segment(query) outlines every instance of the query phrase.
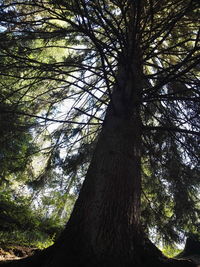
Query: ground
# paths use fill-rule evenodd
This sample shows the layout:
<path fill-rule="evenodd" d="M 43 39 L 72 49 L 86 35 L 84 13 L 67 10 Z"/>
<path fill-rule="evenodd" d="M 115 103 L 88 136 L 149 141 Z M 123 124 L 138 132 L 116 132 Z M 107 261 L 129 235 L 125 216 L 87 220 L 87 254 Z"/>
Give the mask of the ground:
<path fill-rule="evenodd" d="M 10 245 L 1 245 L 0 248 L 0 262 L 10 261 L 19 259 L 27 257 L 32 255 L 39 249 L 27 247 L 22 246 Z"/>
<path fill-rule="evenodd" d="M 20 259 L 25 258 L 32 255 L 39 250 L 35 248 L 21 246 L 11 245 L 0 245 L 0 264 L 5 262 L 9 262 L 13 260 L 17 260 Z M 190 247 L 191 244 L 189 242 L 189 250 L 188 247 L 188 242 L 186 242 L 186 246 L 185 249 L 175 258 L 182 259 L 189 259 L 193 261 L 193 262 L 197 264 L 197 267 L 200 267 L 200 251 L 198 251 L 196 250 L 200 247 L 196 247 L 196 245 L 200 245 L 199 240 L 192 248 L 195 250 L 193 251 L 190 250 L 191 246 Z M 192 244 L 193 246 L 193 241 Z"/>

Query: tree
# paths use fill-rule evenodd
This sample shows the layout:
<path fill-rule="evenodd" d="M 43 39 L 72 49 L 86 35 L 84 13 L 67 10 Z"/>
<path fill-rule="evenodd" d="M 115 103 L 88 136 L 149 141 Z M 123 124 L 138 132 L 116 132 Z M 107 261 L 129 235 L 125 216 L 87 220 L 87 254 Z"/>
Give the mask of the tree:
<path fill-rule="evenodd" d="M 26 108 L 21 101 L 19 105 L 19 96 L 14 94 L 12 89 L 11 89 L 16 82 L 17 81 L 8 77 L 4 77 L 0 85 L 0 129 L 1 127 L 0 136 L 0 146 L 1 150 L 0 154 L 1 164 L 0 168 L 1 186 L 4 184 L 9 184 L 9 180 L 11 175 L 15 175 L 15 179 L 19 179 L 26 167 L 30 161 L 30 158 L 26 156 L 36 151 L 36 146 L 33 145 L 33 139 L 31 131 L 36 125 L 35 119 L 33 118 L 26 119 L 18 114 L 16 113 L 26 110 Z M 5 59 L 1 57 L 1 64 L 4 65 L 7 63 Z M 17 90 L 17 85 L 14 89 Z"/>
<path fill-rule="evenodd" d="M 166 197 L 158 207 L 164 218 L 168 219 L 167 223 L 162 222 L 162 228 L 174 230 L 173 224 L 181 225 L 182 216 L 186 225 L 188 218 L 195 221 L 198 211 L 196 203 L 198 199 L 190 193 L 197 192 L 199 184 L 197 177 L 199 172 L 198 156 L 199 117 L 199 53 L 198 2 L 178 0 L 170 1 L 161 0 L 157 1 L 104 0 L 92 1 L 81 0 L 65 1 L 18 1 L 13 2 L 8 0 L 1 4 L 2 26 L 6 29 L 0 34 L 4 40 L 1 57 L 7 57 L 8 62 L 1 66 L 2 76 L 19 79 L 22 83 L 19 89 L 22 99 L 30 98 L 26 105 L 39 102 L 45 103 L 42 112 L 36 114 L 25 112 L 19 112 L 24 116 L 37 118 L 41 123 L 56 122 L 65 123 L 56 133 L 54 153 L 61 141 L 77 143 L 73 138 L 77 136 L 82 142 L 78 146 L 97 143 L 84 182 L 70 218 L 64 231 L 55 245 L 28 263 L 33 266 L 61 266 L 66 264 L 73 266 L 193 266 L 193 263 L 165 259 L 160 252 L 145 236 L 141 224 L 141 185 L 145 185 L 148 190 L 142 198 L 150 199 L 153 208 L 157 205 L 151 201 Z M 57 113 L 49 113 L 59 102 L 76 97 L 75 109 L 67 109 L 64 120 L 52 116 Z M 10 42 L 14 43 L 17 50 L 8 47 Z M 59 57 L 53 54 L 52 49 L 59 50 Z M 19 77 L 17 70 L 21 69 L 24 76 Z M 21 266 L 28 264 L 26 260 L 16 265 Z M 145 175 L 145 163 L 150 174 Z M 183 215 L 182 211 L 187 209 L 187 214 Z M 180 204 L 184 200 L 184 210 Z M 155 216 L 155 220 L 159 223 L 159 218 Z M 168 211 L 174 213 L 166 215 Z"/>

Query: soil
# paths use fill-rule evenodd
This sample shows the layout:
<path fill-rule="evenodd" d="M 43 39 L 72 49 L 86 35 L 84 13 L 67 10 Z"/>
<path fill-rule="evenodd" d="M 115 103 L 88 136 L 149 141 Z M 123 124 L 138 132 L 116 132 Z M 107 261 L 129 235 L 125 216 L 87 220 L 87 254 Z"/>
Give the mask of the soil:
<path fill-rule="evenodd" d="M 5 261 L 10 261 L 25 258 L 30 256 L 34 254 L 34 253 L 39 250 L 35 248 L 21 246 L 11 245 L 7 246 L 1 245 L 0 248 L 0 262 Z"/>

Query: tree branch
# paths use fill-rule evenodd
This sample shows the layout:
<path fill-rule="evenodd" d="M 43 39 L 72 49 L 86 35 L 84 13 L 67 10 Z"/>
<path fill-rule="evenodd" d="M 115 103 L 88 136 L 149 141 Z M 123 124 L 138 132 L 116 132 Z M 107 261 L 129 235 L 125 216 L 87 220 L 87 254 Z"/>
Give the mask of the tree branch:
<path fill-rule="evenodd" d="M 101 123 L 85 122 L 78 122 L 70 120 L 61 120 L 53 119 L 46 117 L 30 114 L 25 112 L 21 112 L 10 110 L 1 110 L 2 113 L 9 113 L 16 114 L 24 116 L 33 117 L 31 118 L 41 119 L 45 121 L 48 121 L 58 123 L 67 123 L 71 124 L 86 125 L 101 125 Z"/>
<path fill-rule="evenodd" d="M 143 130 L 147 130 L 154 131 L 154 130 L 159 131 L 164 131 L 175 132 L 182 133 L 191 134 L 195 135 L 200 136 L 200 132 L 195 131 L 191 130 L 188 130 L 175 127 L 167 127 L 151 126 L 145 126 L 144 125 Z"/>

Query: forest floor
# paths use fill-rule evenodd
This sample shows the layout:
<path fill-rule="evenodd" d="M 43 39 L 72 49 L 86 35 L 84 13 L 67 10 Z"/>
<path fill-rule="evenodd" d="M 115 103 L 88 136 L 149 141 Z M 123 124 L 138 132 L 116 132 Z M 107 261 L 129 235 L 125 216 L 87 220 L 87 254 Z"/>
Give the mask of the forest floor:
<path fill-rule="evenodd" d="M 34 252 L 38 251 L 38 249 L 34 248 L 26 247 L 22 246 L 10 245 L 8 246 L 0 246 L 0 262 L 5 261 L 10 261 L 19 259 L 24 258 L 30 256 L 34 254 Z"/>
<path fill-rule="evenodd" d="M 37 251 L 40 249 L 28 247 L 16 245 L 11 245 L 7 246 L 3 245 L 4 246 L 0 245 L 0 263 L 2 262 L 16 260 L 24 258 L 32 255 Z M 180 257 L 184 259 L 189 259 L 194 261 L 197 265 L 199 267 L 200 267 L 200 255 L 196 255 L 192 255 L 183 257 Z"/>

